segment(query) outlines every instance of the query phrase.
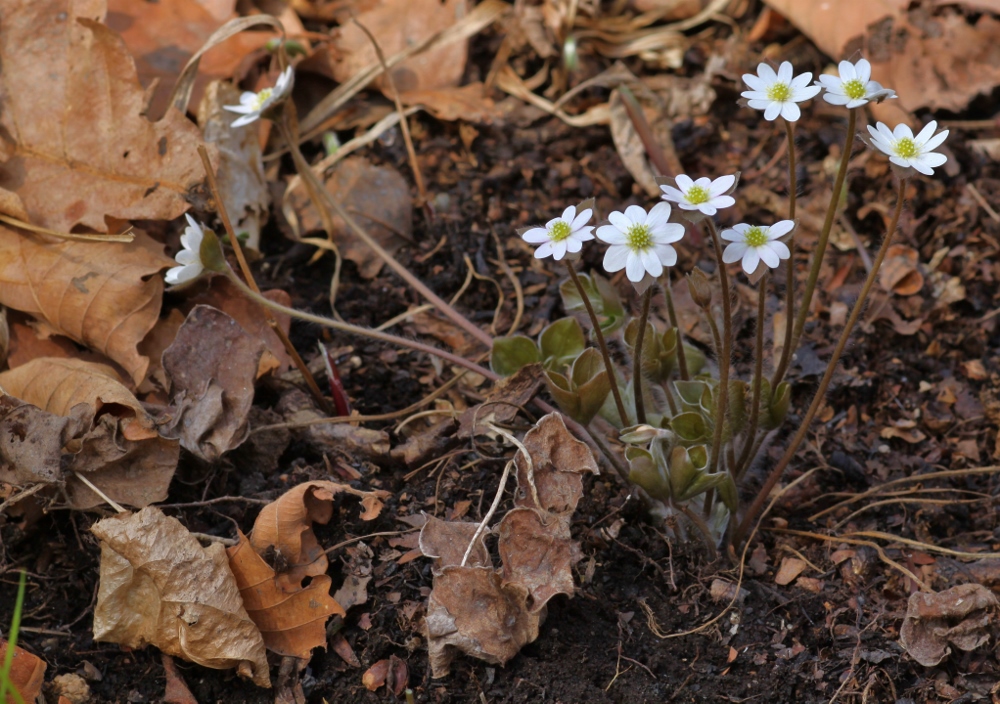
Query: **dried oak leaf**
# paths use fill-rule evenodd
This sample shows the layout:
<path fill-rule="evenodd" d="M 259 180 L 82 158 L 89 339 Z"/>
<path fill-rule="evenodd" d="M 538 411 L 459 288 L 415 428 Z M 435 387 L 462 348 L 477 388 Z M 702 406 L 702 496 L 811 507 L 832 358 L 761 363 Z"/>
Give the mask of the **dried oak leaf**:
<path fill-rule="evenodd" d="M 206 461 L 212 462 L 243 443 L 249 432 L 248 418 L 254 395 L 254 385 L 260 360 L 266 349 L 260 338 L 248 334 L 233 318 L 210 306 L 198 305 L 191 310 L 173 342 L 163 353 L 162 362 L 169 384 L 172 409 L 167 412 L 169 418 L 160 430 L 165 436 L 179 439 L 181 446 Z"/>
<path fill-rule="evenodd" d="M 502 574 L 505 582 L 521 584 L 529 591 L 525 607 L 531 612 L 540 612 L 554 595 L 562 593 L 572 597 L 574 592 L 573 567 L 583 556 L 578 544 L 571 539 L 569 516 L 546 514 L 533 508 L 512 509 L 505 515 L 498 527 L 498 547 L 502 565 Z"/>
<path fill-rule="evenodd" d="M 138 649 L 150 643 L 168 654 L 215 669 L 237 668 L 239 675 L 252 679 L 258 686 L 271 687 L 264 644 L 260 633 L 246 611 L 223 545 L 215 543 L 205 548 L 175 519 L 166 516 L 156 507 L 148 507 L 134 514 L 123 514 L 100 520 L 90 529 L 101 541 L 100 584 L 94 614 L 94 639 Z"/>
<path fill-rule="evenodd" d="M 432 516 L 426 516 L 426 520 L 420 532 L 418 546 L 424 556 L 434 559 L 432 570 L 438 575 L 445 567 L 460 566 L 463 558 L 478 528 L 478 524 L 470 522 L 445 521 Z M 470 567 L 492 567 L 492 562 L 484 541 L 486 530 L 478 538 L 474 547 L 470 552 L 466 565 Z"/>
<path fill-rule="evenodd" d="M 34 702 L 41 693 L 44 682 L 44 677 L 47 665 L 43 660 L 15 645 L 11 667 L 8 673 L 9 682 L 16 687 L 25 702 Z M 0 663 L 4 662 L 7 655 L 8 643 L 5 639 L 0 638 Z M 14 699 L 5 697 L 6 701 L 13 704 Z"/>
<path fill-rule="evenodd" d="M 425 621 L 427 631 L 429 658 L 434 678 L 446 677 L 450 670 L 450 664 L 460 652 L 496 664 L 505 665 L 523 646 L 537 639 L 542 616 L 541 612 L 530 612 L 527 607 L 528 590 L 517 583 L 506 583 L 493 568 L 452 566 L 443 568 L 434 578 L 433 590 L 429 596 Z"/>
<path fill-rule="evenodd" d="M 202 142 L 198 128 L 174 108 L 160 122 L 152 123 L 144 117 L 146 97 L 137 79 L 135 64 L 120 36 L 100 23 L 106 13 L 104 1 L 39 0 L 5 3 L 0 49 L 4 62 L 0 85 L 0 126 L 8 140 L 0 173 L 0 186 L 18 194 L 32 223 L 66 233 L 78 225 L 99 232 L 108 232 L 107 218 L 165 220 L 176 218 L 189 208 L 184 195 L 205 177 L 197 149 Z M 79 256 L 97 260 L 100 252 L 88 244 L 80 245 Z"/>
<path fill-rule="evenodd" d="M 227 549 L 229 563 L 242 597 L 244 608 L 261 633 L 265 646 L 277 654 L 308 660 L 315 647 L 326 647 L 326 622 L 333 614 L 346 615 L 344 610 L 330 594 L 331 578 L 324 574 L 314 576 L 307 586 L 279 585 L 274 569 L 255 552 L 246 537 L 239 532 L 239 544 Z"/>
<path fill-rule="evenodd" d="M 108 496 L 119 503 L 135 506 L 144 506 L 164 499 L 177 464 L 179 449 L 177 442 L 161 437 L 143 406 L 121 382 L 113 369 L 108 366 L 69 358 L 41 358 L 0 374 L 0 386 L 8 393 L 49 413 L 73 419 L 74 435 L 65 445 L 66 458 L 64 465 L 67 495 L 73 508 L 88 508 L 102 504 L 104 500 L 74 476 L 73 472 L 84 474 Z"/>
<path fill-rule="evenodd" d="M 382 501 L 390 495 L 385 490 L 364 491 L 331 481 L 313 481 L 297 485 L 261 510 L 250 537 L 251 545 L 259 555 L 273 555 L 282 568 L 277 570 L 279 583 L 284 588 L 296 588 L 304 578 L 326 574 L 328 560 L 312 529 L 312 523 L 328 524 L 333 515 L 333 500 L 337 494 L 346 493 L 361 499 L 363 520 L 372 520 L 378 516 L 383 506 Z"/>
<path fill-rule="evenodd" d="M 990 590 L 978 583 L 965 583 L 935 594 L 915 593 L 910 596 L 906 615 L 900 631 L 900 643 L 915 660 L 926 667 L 936 666 L 946 658 L 951 651 L 950 644 L 964 651 L 970 651 L 987 642 L 996 631 L 998 609 L 1000 601 Z"/>
<path fill-rule="evenodd" d="M 406 241 L 412 241 L 412 202 L 408 183 L 398 171 L 390 166 L 375 165 L 363 157 L 351 156 L 338 163 L 325 182 L 325 188 L 346 207 L 353 218 L 390 254 L 395 254 Z M 361 276 L 367 279 L 374 278 L 384 266 L 384 260 L 350 230 L 342 219 L 335 215 L 333 219 L 334 237 L 343 256 L 357 264 Z M 322 225 L 314 205 L 301 188 L 290 193 L 290 204 L 297 215 L 302 232 L 321 229 Z"/>
<path fill-rule="evenodd" d="M 437 33 L 446 30 L 468 13 L 467 0 L 380 0 L 374 7 L 357 15 L 357 21 L 376 37 L 384 56 L 389 57 L 409 47 L 420 43 Z M 460 41 L 412 56 L 391 70 L 396 88 L 401 92 L 442 88 L 459 85 L 465 69 L 467 41 Z M 378 64 L 378 58 L 370 38 L 353 22 L 340 27 L 334 36 L 330 48 L 331 62 L 335 80 L 339 82 L 347 81 L 369 66 Z M 384 75 L 376 83 L 388 97 L 392 94 Z"/>
<path fill-rule="evenodd" d="M 131 244 L 77 241 L 47 242 L 0 225 L 0 303 L 42 319 L 56 333 L 70 338 L 105 355 L 126 370 L 136 385 L 144 378 L 150 361 L 137 351 L 137 346 L 155 324 L 159 316 L 164 286 L 162 278 L 155 274 L 173 262 L 162 253 L 162 247 L 140 232 Z"/>
<path fill-rule="evenodd" d="M 587 472 L 596 475 L 600 473 L 594 457 L 587 445 L 573 437 L 566 427 L 561 414 L 551 413 L 542 418 L 526 435 L 523 442 L 531 458 L 529 463 L 520 451 L 515 457 L 517 471 L 518 491 L 515 497 L 515 506 L 539 509 L 547 513 L 572 514 L 583 494 L 582 475 Z"/>

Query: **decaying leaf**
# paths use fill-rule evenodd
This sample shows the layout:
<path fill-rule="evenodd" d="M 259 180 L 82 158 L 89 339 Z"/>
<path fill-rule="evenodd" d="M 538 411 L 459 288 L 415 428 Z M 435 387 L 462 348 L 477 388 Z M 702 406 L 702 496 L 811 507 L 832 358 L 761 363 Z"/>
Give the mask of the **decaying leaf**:
<path fill-rule="evenodd" d="M 888 101 L 879 108 L 893 108 L 897 102 L 901 108 L 910 112 L 920 109 L 962 111 L 977 94 L 990 92 L 1000 81 L 1000 23 L 985 11 L 972 22 L 961 12 L 949 7 L 930 14 L 926 5 L 915 5 L 907 0 L 838 0 L 834 2 L 801 2 L 797 0 L 766 0 L 768 4 L 786 17 L 825 53 L 835 59 L 852 58 L 858 49 L 872 64 L 872 78 L 897 91 L 899 101 Z"/>
<path fill-rule="evenodd" d="M 231 317 L 211 306 L 197 305 L 188 315 L 172 344 L 163 353 L 162 362 L 170 387 L 172 409 L 168 411 L 170 419 L 161 430 L 165 436 L 179 439 L 181 446 L 210 463 L 246 440 L 249 431 L 248 418 L 254 395 L 254 385 L 260 359 L 266 348 L 260 339 L 249 334 Z"/>
<path fill-rule="evenodd" d="M 368 691 L 375 691 L 384 685 L 394 694 L 398 697 L 402 695 L 408 682 L 408 669 L 405 662 L 393 654 L 389 659 L 384 659 L 377 662 L 362 675 L 362 682 Z"/>
<path fill-rule="evenodd" d="M 12 396 L 0 396 L 0 482 L 20 486 L 39 483 L 54 484 L 62 481 L 62 470 L 61 463 L 64 446 L 86 426 L 86 421 L 80 417 L 87 411 L 83 406 L 72 418 L 52 414 Z"/>
<path fill-rule="evenodd" d="M 262 509 L 254 525 L 250 540 L 255 551 L 262 556 L 272 555 L 282 568 L 277 570 L 279 583 L 284 588 L 297 588 L 305 577 L 315 577 L 326 573 L 328 560 L 312 529 L 312 523 L 327 524 L 333 516 L 333 498 L 340 493 L 347 493 L 361 499 L 363 520 L 371 520 L 379 515 L 388 492 L 379 490 L 368 492 L 330 481 L 313 481 L 297 485 Z"/>
<path fill-rule="evenodd" d="M 476 435 L 493 432 L 483 426 L 488 423 L 503 425 L 512 421 L 520 411 L 520 408 L 531 400 L 541 386 L 543 370 L 541 364 L 531 364 L 522 367 L 513 375 L 499 379 L 488 392 L 486 400 L 464 411 L 460 417 L 459 437 L 470 438 Z"/>
<path fill-rule="evenodd" d="M 55 333 L 66 336 L 103 354 L 123 367 L 137 384 L 145 375 L 150 360 L 137 352 L 137 345 L 153 327 L 159 316 L 164 285 L 157 273 L 173 262 L 162 253 L 162 247 L 140 232 L 131 244 L 80 241 L 46 242 L 36 236 L 24 234 L 0 225 L 0 303 L 42 319 Z"/>
<path fill-rule="evenodd" d="M 344 581 L 333 597 L 345 610 L 364 603 L 368 600 L 367 586 L 373 577 L 372 564 L 374 556 L 370 547 L 362 542 L 355 546 L 346 548 L 347 557 L 341 571 L 344 577 Z"/>
<path fill-rule="evenodd" d="M 197 148 L 202 143 L 198 128 L 173 108 L 156 124 L 144 118 L 145 98 L 132 58 L 120 37 L 101 23 L 105 13 L 104 2 L 76 3 L 66 0 L 5 3 L 0 49 L 4 59 L 0 100 L 0 123 L 8 140 L 6 161 L 0 169 L 0 186 L 18 194 L 32 223 L 64 233 L 79 225 L 97 232 L 108 232 L 107 218 L 170 220 L 188 210 L 185 194 L 205 177 Z M 77 256 L 95 260 L 100 254 L 84 244 Z"/>
<path fill-rule="evenodd" d="M 347 209 L 350 215 L 385 249 L 393 255 L 407 241 L 412 240 L 412 202 L 408 184 L 399 172 L 390 166 L 374 165 L 364 157 L 352 156 L 345 159 L 338 164 L 325 182 L 326 189 Z M 385 262 L 335 214 L 333 218 L 334 237 L 343 256 L 356 263 L 363 278 L 375 278 Z M 291 205 L 297 213 L 302 232 L 321 229 L 321 222 L 313 204 L 302 189 L 297 189 L 290 194 Z"/>
<path fill-rule="evenodd" d="M 178 460 L 179 444 L 158 435 L 152 418 L 108 366 L 67 358 L 40 358 L 0 375 L 0 386 L 10 394 L 51 414 L 69 419 L 65 426 L 23 408 L 19 413 L 28 415 L 36 430 L 56 433 L 63 445 L 66 491 L 73 508 L 88 508 L 105 503 L 103 499 L 75 477 L 72 472 L 83 473 L 107 495 L 117 502 L 132 506 L 144 506 L 164 499 Z M 30 482 L 51 482 L 63 478 L 61 471 L 54 480 L 51 450 L 56 442 L 54 437 L 31 437 L 41 455 L 33 455 L 31 466 L 41 470 Z M 12 451 L 14 446 L 7 444 L 4 449 Z"/>
<path fill-rule="evenodd" d="M 332 455 L 343 454 L 353 457 L 374 460 L 382 459 L 390 450 L 389 436 L 385 431 L 366 428 L 345 423 L 323 423 L 309 424 L 313 421 L 322 420 L 325 416 L 318 411 L 312 399 L 305 393 L 297 389 L 293 389 L 283 394 L 275 408 L 287 423 L 300 426 L 293 428 L 293 434 L 301 438 L 312 446 Z"/>
<path fill-rule="evenodd" d="M 884 290 L 903 296 L 910 296 L 920 292 L 924 283 L 924 278 L 919 269 L 919 253 L 912 247 L 897 244 L 890 246 L 886 253 L 886 257 L 879 272 L 879 283 Z"/>
<path fill-rule="evenodd" d="M 326 647 L 326 622 L 333 614 L 345 615 L 345 611 L 329 593 L 332 580 L 328 574 L 315 575 L 307 586 L 283 584 L 279 586 L 274 569 L 255 552 L 246 537 L 239 532 L 239 543 L 227 550 L 230 565 L 249 617 L 257 626 L 268 649 L 279 654 L 308 660 L 314 647 Z"/>
<path fill-rule="evenodd" d="M 476 523 L 446 522 L 429 516 L 421 531 L 419 545 L 424 555 L 433 558 L 434 583 L 427 605 L 426 623 L 430 661 L 434 678 L 448 674 L 452 660 L 461 652 L 493 663 L 504 664 L 524 646 L 535 639 L 548 602 L 555 594 L 574 594 L 572 566 L 583 556 L 571 538 L 570 519 L 582 494 L 582 473 L 599 473 L 595 460 L 586 445 L 571 436 L 558 412 L 543 417 L 523 438 L 530 462 L 519 452 L 516 458 L 519 489 L 514 502 L 519 506 L 505 515 L 498 528 L 498 548 L 502 563 L 501 570 L 495 570 L 481 535 L 464 567 L 461 562 L 478 528 Z"/>
<path fill-rule="evenodd" d="M 468 13 L 467 0 L 381 0 L 373 7 L 358 14 L 357 19 L 377 40 L 383 54 L 387 57 L 425 40 L 452 25 Z M 466 42 L 455 43 L 415 55 L 392 69 L 393 81 L 400 92 L 443 88 L 457 85 L 463 76 L 466 59 Z M 331 47 L 331 55 L 334 77 L 339 82 L 347 81 L 367 67 L 378 63 L 378 58 L 370 40 L 357 25 L 348 22 L 334 38 Z M 382 76 L 377 83 L 386 95 L 391 95 L 386 79 Z"/>
<path fill-rule="evenodd" d="M 964 651 L 973 650 L 997 635 L 997 617 L 1000 601 L 990 590 L 978 583 L 965 583 L 935 594 L 915 593 L 910 596 L 906 615 L 900 631 L 900 643 L 915 660 L 926 667 L 936 666 L 946 658 L 954 646 Z"/>
<path fill-rule="evenodd" d="M 239 673 L 263 687 L 271 687 L 264 645 L 261 635 L 246 611 L 223 545 L 215 543 L 205 548 L 175 519 L 166 516 L 156 507 L 148 507 L 134 514 L 123 514 L 98 521 L 90 530 L 101 540 L 100 584 L 94 614 L 94 639 L 138 649 L 150 644 L 169 654 L 215 669 L 237 668 Z"/>
<path fill-rule="evenodd" d="M 34 702 L 41 693 L 47 664 L 36 656 L 15 645 L 11 668 L 9 672 L 9 682 L 15 686 L 25 702 Z M 0 663 L 4 662 L 7 654 L 8 642 L 0 637 Z M 7 701 L 3 704 L 14 704 L 14 697 L 4 697 Z"/>

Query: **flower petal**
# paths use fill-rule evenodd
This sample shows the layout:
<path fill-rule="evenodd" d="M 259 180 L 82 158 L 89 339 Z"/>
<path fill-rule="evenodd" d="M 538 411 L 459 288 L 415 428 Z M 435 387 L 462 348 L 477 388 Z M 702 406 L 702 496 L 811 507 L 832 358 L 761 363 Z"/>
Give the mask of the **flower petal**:
<path fill-rule="evenodd" d="M 680 174 L 675 177 L 675 181 L 677 186 L 682 193 L 686 193 L 690 189 L 694 182 L 690 177 L 685 174 Z"/>
<path fill-rule="evenodd" d="M 771 102 L 764 111 L 764 118 L 769 121 L 775 120 L 781 112 L 783 103 L 779 102 Z"/>
<path fill-rule="evenodd" d="M 259 119 L 260 115 L 257 113 L 252 113 L 239 118 L 232 123 L 231 124 L 231 128 L 235 128 L 243 126 L 254 122 Z"/>
<path fill-rule="evenodd" d="M 645 225 L 654 226 L 660 223 L 665 223 L 670 216 L 671 210 L 671 205 L 664 201 L 659 201 L 654 205 L 646 216 L 644 221 Z"/>
<path fill-rule="evenodd" d="M 725 175 L 715 179 L 711 184 L 709 190 L 710 195 L 714 197 L 726 193 L 735 183 L 735 175 Z"/>
<path fill-rule="evenodd" d="M 622 229 L 616 226 L 610 225 L 604 225 L 597 228 L 596 233 L 597 238 L 608 244 L 615 245 L 623 245 L 626 241 L 626 236 Z M 620 213 L 612 213 L 612 215 L 617 215 L 623 218 L 625 217 Z"/>
<path fill-rule="evenodd" d="M 576 253 L 581 251 L 583 246 L 583 242 L 575 237 L 570 237 L 565 240 L 564 239 L 566 251 L 570 253 Z"/>
<path fill-rule="evenodd" d="M 720 236 L 723 240 L 731 242 L 742 242 L 744 239 L 744 235 L 735 229 L 724 229 L 720 234 Z"/>
<path fill-rule="evenodd" d="M 732 196 L 726 195 L 721 195 L 712 199 L 711 204 L 716 208 L 721 209 L 730 207 L 734 205 L 736 201 Z"/>
<path fill-rule="evenodd" d="M 540 227 L 536 227 L 528 230 L 521 235 L 523 240 L 531 244 L 540 244 L 549 240 L 550 238 L 548 230 Z"/>
<path fill-rule="evenodd" d="M 769 64 L 763 62 L 758 65 L 758 76 L 765 81 L 767 85 L 774 83 L 777 79 L 777 75 Z"/>
<path fill-rule="evenodd" d="M 792 81 L 794 71 L 791 62 L 785 61 L 780 64 L 777 74 L 778 81 L 787 85 Z"/>
<path fill-rule="evenodd" d="M 794 89 L 792 100 L 796 102 L 802 102 L 814 98 L 822 89 L 822 87 L 818 85 L 813 85 Z"/>
<path fill-rule="evenodd" d="M 835 105 L 847 105 L 851 100 L 848 96 L 828 91 L 823 96 L 824 100 L 829 103 Z"/>
<path fill-rule="evenodd" d="M 868 84 L 871 78 L 871 64 L 867 59 L 861 58 L 854 67 L 858 79 L 863 84 Z"/>
<path fill-rule="evenodd" d="M 789 259 L 791 254 L 789 249 L 785 243 L 779 240 L 775 240 L 769 243 L 771 250 L 775 252 L 780 259 Z"/>
<path fill-rule="evenodd" d="M 788 101 L 784 103 L 780 111 L 781 117 L 789 122 L 794 122 L 798 120 L 801 115 L 801 109 L 793 102 Z"/>
<path fill-rule="evenodd" d="M 789 80 L 789 86 L 792 88 L 801 90 L 811 83 L 813 74 L 810 72 L 805 72 Z"/>
<path fill-rule="evenodd" d="M 770 246 L 766 245 L 757 248 L 757 252 L 763 262 L 770 268 L 775 268 L 779 265 L 780 261 L 777 253 L 772 250 Z"/>
<path fill-rule="evenodd" d="M 542 259 L 547 257 L 553 254 L 553 244 L 551 241 L 547 241 L 542 244 L 535 250 L 534 257 L 538 259 Z"/>
<path fill-rule="evenodd" d="M 627 277 L 631 282 L 636 283 L 642 280 L 645 275 L 646 271 L 641 258 L 636 252 L 629 251 L 626 263 L 626 273 Z"/>
<path fill-rule="evenodd" d="M 764 110 L 768 108 L 773 102 L 769 99 L 750 99 L 747 104 L 751 108 L 757 110 Z"/>
<path fill-rule="evenodd" d="M 647 214 L 643 208 L 637 205 L 629 205 L 625 211 L 625 215 L 629 222 L 629 227 L 633 224 L 642 224 L 646 222 Z"/>
<path fill-rule="evenodd" d="M 561 219 L 568 223 L 572 223 L 575 217 L 576 212 L 576 208 L 573 204 L 565 208 L 561 216 Z"/>
<path fill-rule="evenodd" d="M 742 265 L 744 270 L 747 275 L 752 275 L 756 270 L 760 260 L 760 256 L 754 247 L 748 247 L 742 258 Z"/>
<path fill-rule="evenodd" d="M 932 120 L 920 130 L 914 138 L 914 140 L 918 145 L 926 142 L 935 132 L 937 125 L 936 121 Z"/>
<path fill-rule="evenodd" d="M 911 128 L 904 123 L 900 123 L 894 128 L 892 133 L 895 140 L 899 140 L 905 138 L 913 139 L 913 134 Z"/>
<path fill-rule="evenodd" d="M 949 134 L 949 130 L 945 130 L 930 138 L 922 147 L 924 151 L 929 152 L 933 150 L 942 144 Z"/>
<path fill-rule="evenodd" d="M 677 254 L 675 249 L 668 244 L 655 244 L 653 250 L 664 267 L 670 267 L 675 265 L 677 261 Z"/>
<path fill-rule="evenodd" d="M 743 74 L 742 78 L 745 84 L 755 91 L 767 91 L 767 83 L 759 77 L 753 74 Z"/>
<path fill-rule="evenodd" d="M 645 270 L 655 277 L 661 276 L 663 272 L 663 264 L 655 251 L 651 248 L 643 251 L 640 254 L 643 266 Z"/>
<path fill-rule="evenodd" d="M 857 72 L 854 65 L 850 62 L 845 60 L 839 62 L 838 67 L 840 77 L 843 82 L 848 82 L 857 78 Z"/>
<path fill-rule="evenodd" d="M 769 240 L 777 239 L 783 236 L 789 232 L 794 228 L 794 221 L 790 220 L 784 220 L 776 223 L 767 229 L 767 235 Z"/>
<path fill-rule="evenodd" d="M 727 246 L 723 252 L 723 263 L 730 264 L 740 260 L 749 246 L 742 242 L 733 242 Z"/>
<path fill-rule="evenodd" d="M 575 217 L 571 219 L 571 231 L 578 231 L 587 224 L 593 215 L 593 209 L 587 208 L 578 213 Z"/>
<path fill-rule="evenodd" d="M 662 198 L 668 201 L 677 202 L 682 202 L 685 198 L 684 194 L 676 188 L 671 186 L 661 185 L 660 188 L 663 193 Z"/>
<path fill-rule="evenodd" d="M 618 272 L 625 267 L 627 262 L 630 251 L 626 245 L 616 245 L 611 247 L 606 251 L 603 263 L 604 269 L 610 273 Z"/>
<path fill-rule="evenodd" d="M 568 240 L 563 240 L 558 242 L 550 242 L 549 244 L 552 250 L 554 260 L 559 261 L 563 259 L 567 253 L 568 243 L 567 245 Z"/>

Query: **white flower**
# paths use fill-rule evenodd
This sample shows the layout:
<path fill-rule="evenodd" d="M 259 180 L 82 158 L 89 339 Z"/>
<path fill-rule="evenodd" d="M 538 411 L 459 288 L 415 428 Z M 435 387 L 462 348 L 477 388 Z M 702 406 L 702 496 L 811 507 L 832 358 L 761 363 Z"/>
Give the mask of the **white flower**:
<path fill-rule="evenodd" d="M 812 79 L 812 72 L 807 72 L 794 77 L 792 64 L 786 61 L 780 65 L 777 73 L 766 63 L 759 63 L 757 75 L 747 74 L 742 75 L 743 80 L 752 90 L 740 93 L 743 97 L 749 99 L 748 104 L 751 108 L 764 111 L 765 120 L 772 121 L 780 116 L 790 123 L 799 120 L 801 112 L 797 104 L 815 97 L 820 91 L 820 87 L 808 85 Z"/>
<path fill-rule="evenodd" d="M 934 149 L 942 144 L 950 132 L 945 130 L 935 135 L 936 121 L 930 121 L 915 137 L 908 125 L 898 124 L 892 132 L 884 123 L 878 122 L 876 128 L 868 126 L 874 146 L 889 156 L 891 162 L 905 168 L 912 168 L 926 175 L 933 175 L 933 167 L 939 167 L 947 161 L 946 155 L 933 152 Z"/>
<path fill-rule="evenodd" d="M 893 90 L 884 88 L 877 82 L 871 80 L 871 64 L 865 59 L 860 59 L 856 64 L 846 61 L 841 61 L 838 66 L 839 72 L 839 77 L 828 75 L 820 75 L 816 85 L 827 89 L 822 98 L 829 103 L 836 105 L 844 105 L 848 108 L 857 108 L 869 102 L 879 102 L 897 97 Z"/>
<path fill-rule="evenodd" d="M 659 202 L 648 212 L 636 205 L 629 206 L 624 213 L 616 211 L 609 215 L 610 225 L 603 225 L 597 229 L 596 234 L 599 239 L 611 245 L 605 254 L 604 267 L 608 272 L 616 272 L 625 269 L 628 279 L 634 284 L 639 284 L 648 276 L 657 277 L 662 276 L 664 266 L 673 266 L 677 260 L 677 254 L 671 243 L 676 242 L 683 237 L 685 230 L 684 225 L 668 222 L 672 206 L 665 202 Z"/>
<path fill-rule="evenodd" d="M 172 285 L 182 284 L 195 279 L 203 273 L 205 267 L 201 259 L 200 249 L 205 233 L 203 226 L 196 222 L 189 214 L 184 214 L 189 224 L 180 240 L 183 249 L 178 252 L 175 258 L 179 265 L 168 270 L 165 275 L 165 282 Z"/>
<path fill-rule="evenodd" d="M 257 93 L 251 92 L 244 92 L 240 98 L 240 105 L 230 106 L 223 106 L 223 109 L 244 115 L 234 121 L 231 126 L 235 128 L 254 122 L 262 116 L 268 109 L 284 100 L 290 94 L 294 81 L 294 75 L 292 67 L 287 67 L 279 76 L 273 88 L 266 88 Z"/>
<path fill-rule="evenodd" d="M 792 231 L 795 223 L 791 220 L 783 220 L 769 227 L 763 226 L 753 226 L 742 223 L 722 232 L 720 237 L 730 242 L 723 253 L 723 261 L 727 264 L 742 260 L 742 267 L 748 276 L 753 274 L 762 260 L 769 269 L 777 267 L 781 259 L 788 259 L 790 255 L 789 247 L 777 239 Z"/>
<path fill-rule="evenodd" d="M 534 254 L 536 258 L 541 259 L 551 255 L 558 262 L 568 253 L 576 253 L 581 251 L 583 242 L 595 239 L 593 233 L 594 227 L 586 225 L 593 215 L 593 210 L 588 208 L 576 214 L 576 206 L 569 206 L 563 211 L 562 216 L 550 220 L 544 228 L 538 227 L 529 229 L 522 234 L 522 238 L 529 243 L 539 245 Z"/>
<path fill-rule="evenodd" d="M 663 192 L 662 198 L 667 201 L 675 202 L 683 210 L 696 210 L 707 216 L 714 216 L 718 209 L 729 207 L 735 204 L 735 199 L 726 193 L 735 185 L 735 175 L 728 175 L 711 180 L 705 176 L 694 181 L 686 175 L 681 174 L 677 176 L 675 180 L 677 188 L 666 185 L 659 186 Z"/>

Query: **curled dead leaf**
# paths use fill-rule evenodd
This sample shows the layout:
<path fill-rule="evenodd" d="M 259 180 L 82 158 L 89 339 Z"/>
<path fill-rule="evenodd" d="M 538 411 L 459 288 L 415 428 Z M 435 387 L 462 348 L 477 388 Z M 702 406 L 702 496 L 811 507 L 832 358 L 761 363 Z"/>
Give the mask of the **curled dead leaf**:
<path fill-rule="evenodd" d="M 255 552 L 246 537 L 239 532 L 239 544 L 227 549 L 230 565 L 249 617 L 257 626 L 268 649 L 281 655 L 308 660 L 316 646 L 326 648 L 326 622 L 333 614 L 346 615 L 344 610 L 329 593 L 332 579 L 326 574 L 316 575 L 306 586 L 283 583 L 280 587 L 274 570 Z"/>
<path fill-rule="evenodd" d="M 249 431 L 248 418 L 254 395 L 254 386 L 259 362 L 266 348 L 260 339 L 249 334 L 231 317 L 211 306 L 199 305 L 193 308 L 180 328 L 174 341 L 163 353 L 163 365 L 170 387 L 172 409 L 168 412 L 169 420 L 162 429 L 164 436 L 179 439 L 181 446 L 210 463 L 245 441 Z"/>
<path fill-rule="evenodd" d="M 70 358 L 41 358 L 0 374 L 0 386 L 10 394 L 49 413 L 70 419 L 66 425 L 23 409 L 17 412 L 29 417 L 36 430 L 59 435 L 33 436 L 39 455 L 31 453 L 33 462 L 41 461 L 50 470 L 37 475 L 33 481 L 53 481 L 52 450 L 57 437 L 63 442 L 62 451 L 66 457 L 58 477 L 65 478 L 67 494 L 74 508 L 88 508 L 105 503 L 103 499 L 75 477 L 72 472 L 84 474 L 108 496 L 121 504 L 143 506 L 164 499 L 177 464 L 179 449 L 177 442 L 160 437 L 154 426 L 154 422 L 142 405 L 120 381 L 114 370 L 107 366 Z M 9 443 L 3 447 L 15 451 Z"/>
<path fill-rule="evenodd" d="M 512 510 L 505 515 L 498 528 L 498 546 L 503 567 L 502 572 L 505 581 L 523 585 L 527 590 L 526 608 L 531 612 L 538 612 L 556 594 L 574 595 L 574 585 L 572 567 L 582 559 L 582 554 L 577 543 L 572 541 L 568 516 L 547 514 L 535 509 L 523 508 Z"/>
<path fill-rule="evenodd" d="M 919 293 L 923 287 L 924 278 L 919 269 L 919 253 L 914 248 L 904 245 L 893 245 L 886 251 L 886 257 L 879 272 L 879 283 L 884 290 L 903 296 L 909 296 Z"/>
<path fill-rule="evenodd" d="M 542 418 L 525 436 L 523 442 L 531 458 L 530 464 L 524 457 L 523 453 L 518 453 L 515 458 L 517 469 L 518 491 L 514 503 L 519 507 L 535 508 L 550 513 L 572 514 L 583 494 L 583 475 L 588 472 L 597 476 L 600 472 L 592 453 L 586 444 L 574 438 L 567 428 L 560 413 L 550 413 Z"/>
<path fill-rule="evenodd" d="M 340 493 L 347 493 L 362 500 L 362 520 L 371 520 L 379 515 L 388 492 L 379 490 L 368 492 L 330 481 L 314 481 L 297 485 L 261 510 L 249 539 L 255 551 L 262 556 L 272 554 L 284 567 L 277 570 L 281 588 L 297 588 L 305 577 L 314 577 L 326 573 L 328 560 L 312 529 L 312 523 L 328 524 L 333 516 L 333 498 Z"/>
<path fill-rule="evenodd" d="M 154 645 L 164 652 L 215 669 L 237 668 L 240 675 L 250 678 L 259 686 L 271 687 L 264 645 L 260 632 L 246 612 L 224 548 L 217 542 L 205 548 L 175 519 L 166 516 L 156 507 L 148 507 L 134 514 L 123 514 L 104 519 L 93 525 L 91 530 L 101 541 L 100 584 L 94 614 L 94 639 L 134 648 Z"/>
<path fill-rule="evenodd" d="M 25 702 L 34 702 L 41 693 L 44 682 L 44 677 L 47 665 L 44 661 L 20 647 L 15 645 L 11 667 L 8 673 L 9 682 L 16 687 Z M 0 637 L 0 664 L 5 661 L 9 645 L 7 641 Z M 8 703 L 13 704 L 13 698 L 9 698 Z"/>
<path fill-rule="evenodd" d="M 427 520 L 420 532 L 418 546 L 424 556 L 434 559 L 433 571 L 438 574 L 443 568 L 461 565 L 464 556 L 469 547 L 478 528 L 478 524 L 469 522 L 445 521 L 432 516 L 426 516 Z M 476 544 L 470 552 L 466 565 L 474 567 L 492 567 L 492 562 L 484 541 L 485 532 L 478 537 Z"/>
<path fill-rule="evenodd" d="M 900 643 L 915 660 L 926 667 L 936 666 L 946 658 L 954 646 L 964 651 L 971 651 L 988 641 L 992 635 L 997 635 L 997 618 L 1000 601 L 990 590 L 978 583 L 960 584 L 937 594 L 915 593 L 910 596 L 906 615 L 900 631 Z"/>
<path fill-rule="evenodd" d="M 362 675 L 362 682 L 369 691 L 375 691 L 384 685 L 398 697 L 402 695 L 408 682 L 408 669 L 405 662 L 393 654 L 389 659 L 384 659 L 377 662 Z"/>

